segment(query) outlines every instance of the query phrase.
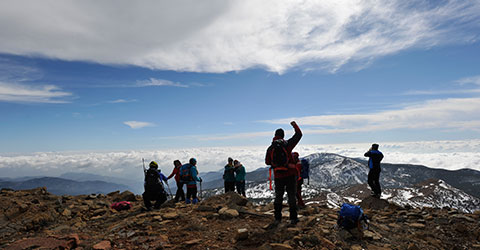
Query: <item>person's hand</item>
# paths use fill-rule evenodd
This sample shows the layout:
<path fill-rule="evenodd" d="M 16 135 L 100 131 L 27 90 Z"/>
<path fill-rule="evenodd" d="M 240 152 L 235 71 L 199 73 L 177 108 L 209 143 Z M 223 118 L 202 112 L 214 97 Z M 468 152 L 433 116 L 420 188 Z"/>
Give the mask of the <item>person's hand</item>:
<path fill-rule="evenodd" d="M 201 183 L 203 181 L 201 177 L 200 180 Z"/>
<path fill-rule="evenodd" d="M 294 127 L 296 126 L 296 122 L 294 121 L 293 120 L 290 124 Z"/>

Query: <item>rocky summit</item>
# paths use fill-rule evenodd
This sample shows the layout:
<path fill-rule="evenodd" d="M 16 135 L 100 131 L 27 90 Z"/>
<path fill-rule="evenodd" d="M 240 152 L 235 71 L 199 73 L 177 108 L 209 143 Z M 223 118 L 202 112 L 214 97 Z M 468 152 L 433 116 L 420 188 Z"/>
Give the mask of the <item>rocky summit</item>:
<path fill-rule="evenodd" d="M 216 195 L 208 198 L 195 205 L 188 205 L 170 200 L 157 210 L 144 211 L 141 197 L 128 192 L 114 192 L 107 195 L 98 195 L 58 196 L 50 194 L 45 188 L 17 191 L 3 189 L 0 193 L 0 248 L 5 249 L 411 249 L 480 249 L 480 213 L 463 213 L 458 210 L 450 209 L 401 207 L 387 201 L 370 197 L 363 199 L 360 203 L 370 221 L 369 229 L 361 231 L 355 230 L 349 232 L 336 228 L 338 209 L 332 209 L 320 204 L 312 204 L 299 211 L 300 222 L 295 226 L 288 225 L 288 208 L 284 209 L 284 222 L 275 227 L 269 226 L 273 219 L 273 204 L 256 205 L 235 193 Z M 129 210 L 117 211 L 109 207 L 114 201 L 130 201 L 133 206 Z"/>

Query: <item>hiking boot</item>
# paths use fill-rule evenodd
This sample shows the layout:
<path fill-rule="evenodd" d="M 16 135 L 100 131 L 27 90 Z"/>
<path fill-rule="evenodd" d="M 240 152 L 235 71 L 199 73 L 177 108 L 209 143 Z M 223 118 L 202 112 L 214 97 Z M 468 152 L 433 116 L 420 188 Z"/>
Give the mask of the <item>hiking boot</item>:
<path fill-rule="evenodd" d="M 190 199 L 186 199 L 185 203 L 188 204 L 192 203 L 191 202 L 191 200 Z"/>
<path fill-rule="evenodd" d="M 298 217 L 297 219 L 294 219 L 290 220 L 290 222 L 289 226 L 293 227 L 296 226 L 296 225 L 299 221 Z"/>
<path fill-rule="evenodd" d="M 192 204 L 197 204 L 198 203 L 198 199 L 196 198 L 195 197 L 192 201 Z"/>
<path fill-rule="evenodd" d="M 281 221 L 282 220 L 275 220 L 275 221 L 268 225 L 266 229 L 268 230 L 273 229 L 279 226 L 277 225 L 280 225 Z"/>

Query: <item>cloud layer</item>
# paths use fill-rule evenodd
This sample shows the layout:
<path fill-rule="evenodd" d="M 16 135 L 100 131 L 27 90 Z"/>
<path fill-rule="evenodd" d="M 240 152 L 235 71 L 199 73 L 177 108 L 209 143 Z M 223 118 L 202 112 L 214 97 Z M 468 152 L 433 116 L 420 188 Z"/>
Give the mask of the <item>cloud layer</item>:
<path fill-rule="evenodd" d="M 133 129 L 138 129 L 146 127 L 152 127 L 156 125 L 154 124 L 149 122 L 135 121 L 126 121 L 123 123 Z"/>
<path fill-rule="evenodd" d="M 147 161 L 156 160 L 164 173 L 170 174 L 174 160 L 179 159 L 184 163 L 194 156 L 198 161 L 199 171 L 203 173 L 210 171 L 217 171 L 223 168 L 228 157 L 240 160 L 249 171 L 265 166 L 264 163 L 265 151 L 268 145 L 264 147 L 230 147 L 174 149 L 145 151 L 105 152 L 79 153 L 67 153 L 49 152 L 24 155 L 8 155 L 0 156 L 0 170 L 3 177 L 47 175 L 52 176 L 57 176 L 67 172 L 81 172 L 134 179 L 142 180 L 142 157 Z M 469 140 L 467 141 L 430 141 L 381 143 L 380 149 L 385 155 L 384 162 L 393 163 L 403 163 L 420 164 L 435 168 L 453 169 L 468 168 L 480 170 L 480 140 Z M 350 157 L 363 158 L 363 153 L 370 147 L 369 143 L 359 144 L 307 145 L 298 145 L 295 150 L 299 152 L 301 156 L 322 152 L 335 153 Z"/>
<path fill-rule="evenodd" d="M 282 72 L 306 63 L 311 67 L 334 71 L 349 63 L 360 63 L 361 67 L 376 58 L 411 48 L 427 48 L 448 43 L 467 43 L 477 41 L 480 18 L 480 3 L 476 1 L 447 0 L 430 2 L 413 0 L 373 1 L 277 1 L 273 0 L 257 1 L 250 0 L 238 1 L 211 0 L 206 2 L 193 0 L 132 2 L 126 1 L 52 1 L 9 0 L 0 2 L 0 53 L 27 55 L 40 55 L 67 60 L 81 60 L 112 64 L 128 64 L 151 68 L 181 71 L 218 72 L 241 70 L 253 67 L 261 67 L 276 72 Z"/>

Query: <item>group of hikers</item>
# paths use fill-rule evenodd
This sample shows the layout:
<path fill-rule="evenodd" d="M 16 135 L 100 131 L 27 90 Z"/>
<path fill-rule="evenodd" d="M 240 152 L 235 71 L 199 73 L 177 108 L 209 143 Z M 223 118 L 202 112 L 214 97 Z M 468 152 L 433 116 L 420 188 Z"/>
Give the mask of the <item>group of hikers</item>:
<path fill-rule="evenodd" d="M 272 189 L 272 169 L 274 174 L 275 193 L 274 204 L 274 221 L 271 226 L 275 226 L 281 223 L 282 217 L 283 199 L 285 192 L 287 192 L 290 224 L 295 225 L 299 222 L 297 209 L 305 207 L 301 193 L 302 186 L 304 179 L 308 177 L 309 163 L 306 159 L 299 160 L 299 154 L 293 150 L 302 137 L 302 132 L 296 122 L 294 120 L 290 123 L 294 130 L 294 135 L 288 140 L 284 139 L 285 133 L 282 127 L 276 130 L 270 146 L 268 147 L 265 158 L 265 164 L 270 166 L 270 189 Z M 187 164 L 183 164 L 178 160 L 174 161 L 174 168 L 171 174 L 167 177 L 158 170 L 158 164 L 152 160 L 149 169 L 145 171 L 145 191 L 143 195 L 145 205 L 148 211 L 152 208 L 151 199 L 156 201 L 154 208 L 158 208 L 161 204 L 167 200 L 167 195 L 161 181 L 167 182 L 170 178 L 174 177 L 177 185 L 177 191 L 175 197 L 175 202 L 184 201 L 188 204 L 194 204 L 198 203 L 197 192 L 197 181 L 201 184 L 202 180 L 198 175 L 198 171 L 196 167 L 197 162 L 195 158 L 191 158 Z M 235 187 L 239 194 L 245 196 L 245 179 L 246 173 L 245 168 L 240 162 L 229 157 L 228 162 L 224 169 L 223 177 L 225 192 L 235 192 Z M 383 158 L 383 154 L 378 150 L 379 144 L 373 144 L 371 148 L 363 155 L 369 158 L 368 165 L 370 169 L 368 175 L 368 183 L 372 191 L 372 196 L 378 198 L 382 195 L 379 180 L 381 170 L 380 163 Z M 183 189 L 184 184 L 187 188 L 187 193 L 185 197 Z"/>

